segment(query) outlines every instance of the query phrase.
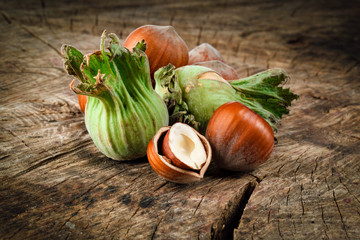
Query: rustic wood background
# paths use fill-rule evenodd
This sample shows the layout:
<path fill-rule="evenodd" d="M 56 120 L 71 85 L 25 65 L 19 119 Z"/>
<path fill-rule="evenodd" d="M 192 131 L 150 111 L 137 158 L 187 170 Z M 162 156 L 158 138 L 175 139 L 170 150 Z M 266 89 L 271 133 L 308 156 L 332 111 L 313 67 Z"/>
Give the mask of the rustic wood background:
<path fill-rule="evenodd" d="M 0 21 L 0 105 L 0 239 L 285 239 L 360 239 L 360 59 L 360 1 L 332 1 L 218 0 L 186 0 L 170 2 L 165 0 L 107 1 L 37 1 L 1 0 L 0 5 L 1 14 Z M 145 24 L 173 25 L 188 44 L 190 49 L 203 42 L 213 44 L 228 62 L 244 77 L 265 69 L 279 67 L 285 69 L 292 77 L 287 86 L 302 97 L 292 105 L 290 115 L 284 118 L 277 134 L 278 143 L 269 161 L 251 173 L 235 173 L 218 170 L 214 165 L 209 169 L 203 181 L 189 185 L 178 185 L 163 180 L 152 170 L 145 158 L 131 162 L 115 162 L 99 153 L 87 133 L 77 102 L 77 96 L 70 91 L 68 85 L 72 79 L 64 72 L 59 50 L 63 43 L 72 44 L 86 53 L 98 48 L 100 35 L 105 28 L 123 39 L 134 29 Z"/>

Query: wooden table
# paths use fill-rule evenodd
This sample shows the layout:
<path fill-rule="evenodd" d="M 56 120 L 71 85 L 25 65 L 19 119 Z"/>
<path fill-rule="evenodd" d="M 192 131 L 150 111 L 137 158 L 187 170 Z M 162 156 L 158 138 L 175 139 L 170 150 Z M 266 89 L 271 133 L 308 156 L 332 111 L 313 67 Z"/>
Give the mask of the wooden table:
<path fill-rule="evenodd" d="M 144 0 L 130 1 L 22 1 L 1 1 L 0 34 L 1 38 L 0 135 L 0 239 L 271 239 L 360 239 L 360 31 L 359 1 L 264 1 L 212 1 L 190 0 L 169 2 Z M 286 85 L 301 97 L 292 105 L 290 115 L 284 117 L 276 135 L 278 142 L 271 157 L 264 165 L 249 173 L 236 173 L 219 170 L 212 165 L 202 181 L 194 184 L 180 185 L 165 181 L 152 170 L 145 158 L 130 162 L 118 162 L 107 158 L 98 151 L 86 131 L 83 114 L 79 110 L 76 96 L 68 87 L 72 78 L 65 73 L 59 51 L 63 43 L 72 44 L 86 53 L 98 48 L 100 34 L 105 28 L 123 39 L 135 28 L 144 24 L 173 25 L 191 49 L 200 43 L 207 42 L 216 47 L 228 63 L 235 68 L 242 77 L 270 68 L 284 68 L 292 78 Z"/>

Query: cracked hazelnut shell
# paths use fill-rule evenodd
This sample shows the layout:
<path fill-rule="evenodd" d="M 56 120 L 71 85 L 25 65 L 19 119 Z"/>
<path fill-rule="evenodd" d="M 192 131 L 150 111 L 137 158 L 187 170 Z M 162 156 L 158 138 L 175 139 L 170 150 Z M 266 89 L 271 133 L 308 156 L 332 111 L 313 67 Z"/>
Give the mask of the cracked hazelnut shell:
<path fill-rule="evenodd" d="M 161 127 L 158 131 L 148 144 L 147 153 L 148 160 L 152 168 L 162 177 L 169 181 L 177 183 L 190 183 L 198 181 L 202 179 L 211 161 L 212 155 L 211 147 L 207 139 L 196 131 L 194 130 L 200 139 L 205 148 L 206 154 L 206 161 L 199 171 L 183 169 L 172 164 L 171 160 L 164 156 L 162 152 L 162 145 L 166 134 L 171 127 L 167 126 L 168 127 Z"/>

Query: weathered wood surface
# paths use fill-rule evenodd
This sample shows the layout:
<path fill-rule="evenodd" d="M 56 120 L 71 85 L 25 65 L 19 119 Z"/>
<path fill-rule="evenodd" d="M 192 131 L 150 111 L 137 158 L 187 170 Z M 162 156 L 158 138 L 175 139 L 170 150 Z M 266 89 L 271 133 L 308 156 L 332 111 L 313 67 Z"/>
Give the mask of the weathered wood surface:
<path fill-rule="evenodd" d="M 0 125 L 0 239 L 212 239 L 356 239 L 360 239 L 360 96 L 359 58 L 360 50 L 359 17 L 360 2 L 342 1 L 179 1 L 172 3 L 165 1 L 65 1 L 41 1 L 1 1 L 0 36 L 0 68 L 1 74 Z M 291 114 L 284 118 L 277 134 L 278 143 L 269 161 L 255 171 L 248 173 L 231 173 L 211 167 L 202 182 L 189 185 L 179 185 L 167 182 L 156 175 L 144 158 L 133 162 L 118 162 L 108 159 L 98 152 L 87 133 L 76 97 L 68 88 L 71 78 L 65 74 L 59 52 L 61 44 L 70 43 L 85 52 L 97 49 L 100 35 L 105 28 L 123 38 L 137 26 L 148 24 L 173 25 L 191 48 L 202 42 L 208 42 L 216 46 L 229 64 L 235 67 L 242 77 L 265 69 L 277 67 L 284 68 L 292 78 L 288 86 L 302 97 L 291 107 Z"/>

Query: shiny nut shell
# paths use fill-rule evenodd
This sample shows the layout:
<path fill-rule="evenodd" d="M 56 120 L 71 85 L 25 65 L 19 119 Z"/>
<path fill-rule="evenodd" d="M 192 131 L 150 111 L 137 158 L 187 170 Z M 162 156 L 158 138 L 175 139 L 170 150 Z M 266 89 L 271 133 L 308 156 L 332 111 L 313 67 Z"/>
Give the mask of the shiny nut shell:
<path fill-rule="evenodd" d="M 209 121 L 205 135 L 211 144 L 214 156 L 214 160 L 218 167 L 233 171 L 249 171 L 254 169 L 267 160 L 272 152 L 274 147 L 274 135 L 271 127 L 261 116 L 257 114 L 240 102 L 229 102 L 220 106 L 214 113 Z"/>
<path fill-rule="evenodd" d="M 130 33 L 123 43 L 123 46 L 131 50 L 135 47 L 137 43 L 144 40 L 147 45 L 147 48 L 145 52 L 148 58 L 150 66 L 150 72 L 153 77 L 154 72 L 160 68 L 169 64 L 170 63 L 176 67 L 180 67 L 188 64 L 189 55 L 188 52 L 188 47 L 184 40 L 180 36 L 176 31 L 174 27 L 169 26 L 145 25 L 136 29 Z"/>
<path fill-rule="evenodd" d="M 204 145 L 207 156 L 205 163 L 199 172 L 191 170 L 182 169 L 171 164 L 170 160 L 165 157 L 159 153 L 159 144 L 162 144 L 163 139 L 170 127 L 161 127 L 159 130 L 151 140 L 148 145 L 147 152 L 148 161 L 153 169 L 161 176 L 167 180 L 172 182 L 179 183 L 189 183 L 201 180 L 203 177 L 211 161 L 212 155 L 211 147 L 207 139 L 196 131 L 195 131 Z"/>

